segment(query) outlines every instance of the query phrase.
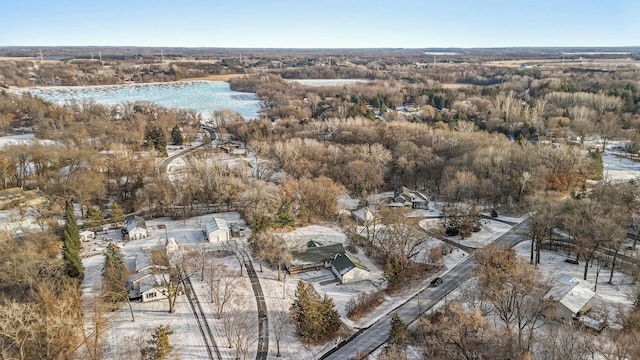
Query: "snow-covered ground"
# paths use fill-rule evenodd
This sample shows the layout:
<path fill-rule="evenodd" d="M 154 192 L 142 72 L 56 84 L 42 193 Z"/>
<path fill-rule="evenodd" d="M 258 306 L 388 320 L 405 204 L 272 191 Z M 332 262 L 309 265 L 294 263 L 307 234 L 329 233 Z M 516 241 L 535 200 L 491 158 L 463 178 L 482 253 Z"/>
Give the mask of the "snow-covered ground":
<path fill-rule="evenodd" d="M 346 86 L 356 84 L 362 84 L 370 82 L 369 80 L 365 79 L 293 79 L 289 82 L 292 82 L 307 86 Z"/>
<path fill-rule="evenodd" d="M 31 133 L 26 134 L 5 136 L 0 136 L 0 149 L 6 146 L 10 145 L 14 145 L 29 144 L 36 141 L 44 145 L 54 144 L 54 142 L 50 140 L 35 139 L 35 134 Z"/>
<path fill-rule="evenodd" d="M 615 326 L 618 322 L 616 316 L 619 309 L 627 309 L 633 304 L 629 296 L 633 287 L 631 276 L 623 274 L 619 272 L 614 272 L 613 277 L 612 285 L 608 284 L 610 273 L 610 268 L 602 268 L 596 284 L 596 270 L 595 266 L 590 266 L 587 278 L 587 281 L 595 286 L 596 297 L 593 301 L 593 307 L 592 312 L 595 311 L 600 316 L 607 319 L 610 325 Z M 563 273 L 567 274 L 579 279 L 583 279 L 584 265 L 582 261 L 579 265 L 571 264 L 564 261 L 568 256 L 563 253 L 541 250 L 541 261 L 538 267 L 545 280 L 549 281 Z M 531 241 L 524 241 L 516 246 L 514 249 L 519 256 L 528 260 L 530 257 Z"/>
<path fill-rule="evenodd" d="M 603 178 L 613 182 L 638 181 L 640 169 L 640 162 L 631 160 L 614 154 L 616 153 L 606 152 L 602 155 L 603 161 Z"/>

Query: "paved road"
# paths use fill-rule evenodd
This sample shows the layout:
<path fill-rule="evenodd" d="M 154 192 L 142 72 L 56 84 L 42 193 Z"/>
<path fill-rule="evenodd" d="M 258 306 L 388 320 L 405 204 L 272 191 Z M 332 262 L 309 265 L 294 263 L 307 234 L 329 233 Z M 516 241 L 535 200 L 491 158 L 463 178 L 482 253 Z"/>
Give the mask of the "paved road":
<path fill-rule="evenodd" d="M 257 303 L 258 313 L 258 339 L 256 360 L 266 360 L 267 358 L 269 341 L 269 335 L 268 314 L 263 292 L 258 278 L 251 261 L 247 255 L 245 263 L 245 266 L 250 279 L 255 298 Z"/>
<path fill-rule="evenodd" d="M 214 337 L 196 293 L 193 288 L 190 278 L 185 276 L 183 283 L 184 284 L 186 296 L 189 302 L 197 322 L 206 347 L 209 359 L 214 360 L 214 351 L 215 353 L 215 358 L 221 360 L 222 358 Z"/>
<path fill-rule="evenodd" d="M 370 354 L 386 342 L 390 327 L 390 320 L 397 311 L 403 321 L 408 324 L 416 320 L 420 314 L 428 310 L 471 277 L 475 263 L 472 255 L 470 256 L 448 272 L 443 278 L 443 282 L 440 286 L 433 288 L 426 288 L 367 328 L 361 330 L 348 339 L 342 342 L 335 348 L 323 355 L 320 359 L 341 360 L 350 359 L 358 354 Z M 516 226 L 493 242 L 494 245 L 509 248 L 522 241 L 527 240 L 526 232 L 528 222 L 524 221 Z"/>

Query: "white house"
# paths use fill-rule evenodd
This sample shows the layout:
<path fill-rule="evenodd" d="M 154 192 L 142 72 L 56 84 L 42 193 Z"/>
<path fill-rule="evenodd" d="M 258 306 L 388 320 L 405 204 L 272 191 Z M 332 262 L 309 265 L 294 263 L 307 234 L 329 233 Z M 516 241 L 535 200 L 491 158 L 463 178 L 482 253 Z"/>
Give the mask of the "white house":
<path fill-rule="evenodd" d="M 370 271 L 358 258 L 343 253 L 335 254 L 335 257 L 331 265 L 331 270 L 342 284 L 365 280 L 370 280 Z"/>
<path fill-rule="evenodd" d="M 87 230 L 86 230 L 79 233 L 81 242 L 82 241 L 89 241 L 93 239 L 95 239 L 95 232 Z"/>
<path fill-rule="evenodd" d="M 147 228 L 145 222 L 144 218 L 134 215 L 127 218 L 125 223 L 125 227 L 122 230 L 125 240 L 136 240 L 145 238 L 149 236 Z"/>
<path fill-rule="evenodd" d="M 148 302 L 167 299 L 168 297 L 168 293 L 166 287 L 162 286 L 160 281 L 157 276 L 154 276 L 146 278 L 140 282 L 139 291 L 141 302 Z"/>
<path fill-rule="evenodd" d="M 154 266 L 150 264 L 148 259 L 143 256 L 139 256 L 135 258 L 127 260 L 127 266 L 132 274 L 128 278 L 126 284 L 129 296 L 129 299 L 139 299 L 143 302 L 167 299 L 167 291 L 165 286 L 163 286 L 163 267 Z"/>
<path fill-rule="evenodd" d="M 579 279 L 566 274 L 560 274 L 554 281 L 552 289 L 545 295 L 545 299 L 551 299 L 557 302 L 557 306 L 552 311 L 551 316 L 560 321 L 571 321 L 587 312 L 591 309 L 591 301 L 596 294 L 591 290 L 593 286 L 585 281 Z"/>
<path fill-rule="evenodd" d="M 226 221 L 218 218 L 211 218 L 206 222 L 205 227 L 206 236 L 210 243 L 215 242 L 222 242 L 230 240 L 230 227 Z"/>

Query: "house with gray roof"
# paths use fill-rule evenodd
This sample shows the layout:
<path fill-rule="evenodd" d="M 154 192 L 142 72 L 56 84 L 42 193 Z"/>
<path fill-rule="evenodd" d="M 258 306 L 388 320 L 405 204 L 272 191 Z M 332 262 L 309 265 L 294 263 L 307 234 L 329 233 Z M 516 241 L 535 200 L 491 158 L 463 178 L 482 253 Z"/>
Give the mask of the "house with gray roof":
<path fill-rule="evenodd" d="M 413 191 L 404 186 L 398 190 L 394 193 L 393 202 L 395 204 L 401 204 L 404 206 L 410 207 L 413 209 L 428 209 L 429 198 L 422 193 L 417 191 Z"/>
<path fill-rule="evenodd" d="M 308 241 L 304 247 L 299 249 L 295 249 L 291 251 L 292 259 L 285 267 L 288 272 L 292 274 L 305 271 L 331 267 L 331 263 L 337 254 L 344 254 L 345 250 L 341 243 L 333 243 L 325 244 L 312 241 Z"/>
<path fill-rule="evenodd" d="M 339 280 L 341 284 L 348 283 L 370 279 L 370 270 L 363 264 L 361 260 L 353 256 L 344 253 L 340 254 L 336 254 L 331 266 L 332 271 Z"/>
<path fill-rule="evenodd" d="M 230 238 L 230 228 L 228 223 L 224 220 L 215 217 L 208 220 L 205 224 L 205 231 L 207 238 L 210 243 L 217 242 L 227 242 Z"/>
<path fill-rule="evenodd" d="M 591 309 L 591 300 L 596 296 L 595 292 L 591 290 L 593 286 L 585 281 L 579 279 L 566 274 L 560 274 L 554 281 L 553 285 L 550 291 L 546 294 L 544 298 L 553 300 L 556 304 L 551 315 L 559 321 L 571 321 L 575 318 L 579 317 L 587 312 Z"/>
<path fill-rule="evenodd" d="M 126 217 L 125 226 L 122 230 L 123 238 L 128 241 L 131 240 L 136 240 L 145 238 L 149 236 L 149 232 L 146 225 L 144 218 L 140 216 L 134 215 L 127 218 Z"/>

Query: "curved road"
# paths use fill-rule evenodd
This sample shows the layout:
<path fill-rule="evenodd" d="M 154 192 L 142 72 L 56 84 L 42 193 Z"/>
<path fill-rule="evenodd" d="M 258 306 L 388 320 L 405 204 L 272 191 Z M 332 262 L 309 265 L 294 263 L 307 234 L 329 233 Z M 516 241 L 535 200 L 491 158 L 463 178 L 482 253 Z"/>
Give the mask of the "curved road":
<path fill-rule="evenodd" d="M 447 274 L 443 276 L 444 281 L 440 286 L 433 288 L 426 288 L 381 318 L 368 328 L 361 329 L 350 338 L 342 342 L 335 348 L 324 354 L 320 359 L 345 360 L 353 358 L 358 354 L 370 354 L 386 342 L 389 333 L 391 317 L 397 312 L 405 323 L 409 324 L 416 320 L 421 314 L 428 310 L 471 277 L 475 263 L 473 256 L 469 257 L 450 270 Z M 511 248 L 522 241 L 527 240 L 526 234 L 527 220 L 525 220 L 491 243 L 493 245 L 507 248 Z"/>

